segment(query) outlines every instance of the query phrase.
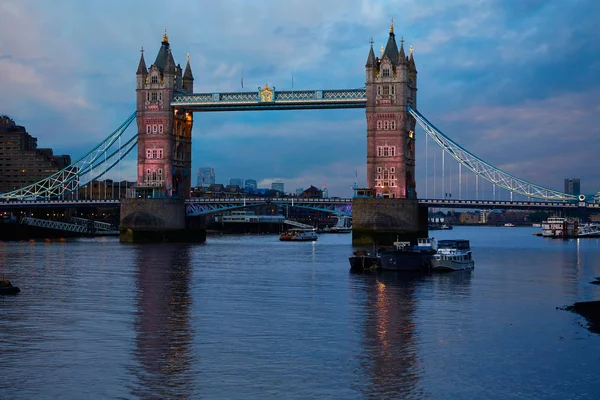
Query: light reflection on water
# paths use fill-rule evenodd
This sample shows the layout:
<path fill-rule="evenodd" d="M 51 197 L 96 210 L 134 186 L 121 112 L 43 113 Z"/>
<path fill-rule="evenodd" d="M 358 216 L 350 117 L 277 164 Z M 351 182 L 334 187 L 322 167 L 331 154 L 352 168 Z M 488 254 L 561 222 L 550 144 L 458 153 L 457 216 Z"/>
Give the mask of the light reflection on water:
<path fill-rule="evenodd" d="M 555 307 L 600 298 L 599 288 L 588 282 L 600 274 L 600 239 L 557 241 L 532 236 L 533 230 L 525 228 L 456 228 L 452 231 L 431 232 L 441 238 L 465 238 L 471 240 L 476 266 L 475 271 L 411 277 L 395 273 L 361 275 L 349 274 L 348 257 L 352 251 L 349 235 L 321 235 L 317 243 L 281 243 L 275 235 L 210 237 L 207 245 L 122 245 L 110 238 L 54 242 L 0 243 L 1 271 L 22 289 L 20 296 L 0 298 L 0 346 L 3 356 L 0 398 L 28 399 L 59 398 L 190 398 L 467 398 L 582 398 L 600 395 L 597 377 L 600 354 L 600 338 L 581 327 L 579 317 Z"/>

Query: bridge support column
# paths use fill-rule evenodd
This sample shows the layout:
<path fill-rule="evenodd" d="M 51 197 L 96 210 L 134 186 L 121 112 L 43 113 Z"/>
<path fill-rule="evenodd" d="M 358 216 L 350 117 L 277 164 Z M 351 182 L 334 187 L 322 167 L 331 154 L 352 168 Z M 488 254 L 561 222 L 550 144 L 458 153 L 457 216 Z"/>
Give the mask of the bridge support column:
<path fill-rule="evenodd" d="M 420 206 L 417 199 L 383 198 L 354 198 L 352 202 L 353 225 L 352 240 L 353 245 L 378 245 L 385 246 L 392 245 L 396 241 L 409 241 L 416 244 L 418 238 L 428 237 L 427 220 L 428 210 L 426 206 Z"/>
<path fill-rule="evenodd" d="M 186 211 L 185 200 L 170 198 L 123 198 L 121 204 L 120 227 L 120 241 L 128 243 L 159 242 L 204 242 L 206 238 L 205 218 L 201 217 L 186 218 Z"/>

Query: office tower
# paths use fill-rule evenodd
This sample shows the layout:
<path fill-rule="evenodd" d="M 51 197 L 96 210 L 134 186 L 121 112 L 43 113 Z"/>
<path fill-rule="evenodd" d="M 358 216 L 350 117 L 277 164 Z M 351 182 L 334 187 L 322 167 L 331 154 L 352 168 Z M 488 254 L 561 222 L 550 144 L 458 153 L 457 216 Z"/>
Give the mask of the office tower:
<path fill-rule="evenodd" d="M 280 193 L 284 193 L 284 183 L 279 180 L 275 180 L 277 181 L 272 182 L 271 187 L 272 190 L 276 190 L 280 192 Z"/>
<path fill-rule="evenodd" d="M 243 188 L 244 186 L 244 180 L 241 178 L 229 178 L 229 185 L 236 185 L 240 188 Z"/>
<path fill-rule="evenodd" d="M 23 187 L 41 180 L 47 177 L 71 164 L 71 159 L 69 155 L 54 155 L 52 148 L 37 148 L 37 138 L 31 136 L 23 126 L 19 126 L 10 117 L 0 115 L 0 157 L 3 161 L 0 165 L 0 192 L 8 192 Z"/>
<path fill-rule="evenodd" d="M 215 175 L 214 168 L 210 167 L 202 167 L 198 169 L 197 186 L 202 187 L 208 187 L 212 184 L 215 184 Z"/>
<path fill-rule="evenodd" d="M 257 188 L 257 181 L 253 179 L 246 179 L 245 182 L 245 188 L 248 189 L 256 190 Z"/>
<path fill-rule="evenodd" d="M 565 193 L 573 195 L 578 196 L 581 194 L 580 185 L 580 179 L 572 178 L 574 179 L 565 179 L 565 190 L 564 188 Z"/>

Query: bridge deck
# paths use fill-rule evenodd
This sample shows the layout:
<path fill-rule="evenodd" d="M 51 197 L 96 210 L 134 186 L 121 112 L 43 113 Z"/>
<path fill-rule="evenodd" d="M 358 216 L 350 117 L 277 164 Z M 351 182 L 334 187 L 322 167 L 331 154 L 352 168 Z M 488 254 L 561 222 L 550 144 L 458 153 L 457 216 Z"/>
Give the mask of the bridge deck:
<path fill-rule="evenodd" d="M 171 104 L 172 107 L 201 112 L 220 111 L 281 110 L 306 109 L 360 108 L 366 108 L 366 89 L 334 90 L 312 90 L 290 91 L 275 91 L 266 87 L 255 92 L 211 93 L 187 94 L 176 94 Z"/>

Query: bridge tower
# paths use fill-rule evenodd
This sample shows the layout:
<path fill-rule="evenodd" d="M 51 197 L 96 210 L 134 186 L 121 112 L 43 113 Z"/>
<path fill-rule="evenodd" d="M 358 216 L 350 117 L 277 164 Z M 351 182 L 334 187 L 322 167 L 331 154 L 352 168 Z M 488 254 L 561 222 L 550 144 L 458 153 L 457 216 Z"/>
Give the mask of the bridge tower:
<path fill-rule="evenodd" d="M 179 65 L 175 65 L 167 34 L 165 29 L 159 51 L 153 64 L 147 69 L 144 57 L 143 48 L 137 72 L 137 88 L 138 162 L 137 185 L 145 197 L 173 197 L 185 199 L 189 197 L 191 186 L 191 136 L 193 121 L 193 114 L 184 110 L 172 109 L 171 104 L 175 93 L 193 93 L 193 77 L 188 56 L 184 73 Z"/>
<path fill-rule="evenodd" d="M 381 51 L 381 57 L 375 57 L 372 40 L 366 64 L 366 92 L 367 98 L 366 107 L 367 129 L 367 187 L 374 189 L 376 197 L 412 199 L 417 199 L 415 177 L 415 120 L 407 111 L 407 104 L 416 110 L 417 80 L 417 72 L 411 48 L 409 57 L 405 53 L 403 39 L 400 40 L 400 51 L 397 46 L 392 19 L 387 45 Z"/>

